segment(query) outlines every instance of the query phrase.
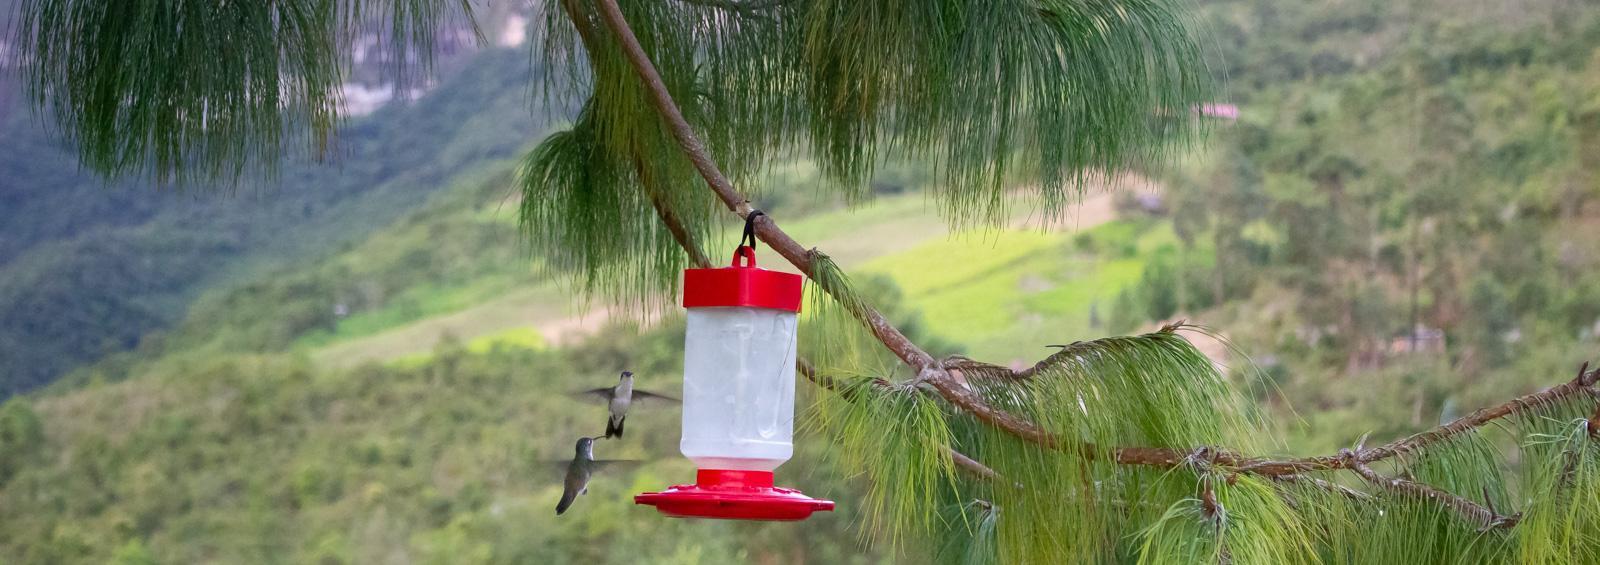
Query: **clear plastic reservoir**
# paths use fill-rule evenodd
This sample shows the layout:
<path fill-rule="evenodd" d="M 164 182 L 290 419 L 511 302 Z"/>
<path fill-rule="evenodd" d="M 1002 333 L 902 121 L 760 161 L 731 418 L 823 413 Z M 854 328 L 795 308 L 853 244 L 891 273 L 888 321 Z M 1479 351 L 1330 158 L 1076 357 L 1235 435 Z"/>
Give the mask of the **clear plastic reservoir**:
<path fill-rule="evenodd" d="M 797 314 L 791 311 L 748 307 L 705 307 L 687 309 L 683 406 L 683 428 L 679 450 L 701 469 L 772 471 L 792 456 Z"/>

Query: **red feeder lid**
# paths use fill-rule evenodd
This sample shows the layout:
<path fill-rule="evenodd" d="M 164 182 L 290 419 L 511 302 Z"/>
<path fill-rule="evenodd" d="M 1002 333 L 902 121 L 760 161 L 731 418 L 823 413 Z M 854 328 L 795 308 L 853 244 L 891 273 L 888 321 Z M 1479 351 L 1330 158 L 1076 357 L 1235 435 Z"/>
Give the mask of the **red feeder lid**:
<path fill-rule="evenodd" d="M 766 471 L 751 471 L 702 469 L 697 472 L 697 485 L 675 485 L 662 492 L 644 493 L 635 496 L 635 504 L 652 505 L 663 514 L 673 517 L 779 521 L 794 521 L 806 519 L 815 511 L 832 511 L 835 502 L 810 498 L 796 490 L 773 486 L 773 473 Z"/>
<path fill-rule="evenodd" d="M 757 268 L 754 249 L 747 246 L 739 246 L 736 251 L 730 267 L 706 269 L 688 269 L 684 271 L 684 289 L 683 306 L 687 308 L 708 307 L 756 307 L 800 312 L 802 279 L 799 275 Z M 741 258 L 747 260 L 741 265 Z"/>

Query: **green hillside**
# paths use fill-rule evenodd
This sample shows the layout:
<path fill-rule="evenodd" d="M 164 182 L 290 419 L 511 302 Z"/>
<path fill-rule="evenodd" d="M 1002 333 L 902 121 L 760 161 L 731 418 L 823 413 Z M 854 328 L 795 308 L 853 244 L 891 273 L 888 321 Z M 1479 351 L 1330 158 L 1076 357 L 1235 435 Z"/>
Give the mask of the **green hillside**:
<path fill-rule="evenodd" d="M 807 558 L 840 563 L 872 562 L 874 552 L 855 545 L 849 526 L 860 510 L 849 505 L 794 528 L 660 519 L 631 503 L 631 493 L 691 479 L 692 466 L 675 456 L 677 413 L 642 411 L 630 420 L 628 441 L 603 443 L 597 450 L 602 457 L 652 459 L 637 471 L 602 476 L 569 515 L 557 519 L 551 511 L 560 494 L 558 459 L 571 457 L 570 438 L 600 432 L 604 410 L 560 395 L 612 380 L 615 366 L 628 366 L 647 378 L 641 385 L 665 390 L 674 383 L 681 333 L 615 331 L 593 346 L 551 352 L 500 346 L 478 354 L 443 345 L 425 362 L 332 372 L 283 356 L 234 356 L 195 363 L 121 383 L 90 386 L 66 396 L 32 402 L 14 398 L 0 412 L 0 440 L 7 456 L 0 474 L 0 501 L 8 510 L 0 532 L 0 558 L 19 563 L 117 562 L 470 563 L 637 563 L 641 554 L 663 563 L 727 562 L 759 558 Z M 849 488 L 837 471 L 810 472 L 816 449 L 785 469 L 785 480 L 815 493 L 849 498 Z M 833 540 L 826 544 L 805 544 L 807 538 Z"/>
<path fill-rule="evenodd" d="M 1590 4 L 1437 2 L 1417 4 L 1330 3 L 1304 12 L 1279 12 L 1240 2 L 1214 14 L 1219 28 L 1234 30 L 1230 73 L 1240 93 L 1242 116 L 1169 183 L 1178 249 L 1207 260 L 1186 265 L 1176 259 L 1158 264 L 1126 301 L 1156 317 L 1183 310 L 1224 330 L 1263 366 L 1307 420 L 1308 448 L 1336 449 L 1371 431 L 1375 438 L 1402 434 L 1506 397 L 1547 387 L 1593 356 L 1600 327 L 1600 220 L 1600 94 L 1600 10 Z M 1297 31 L 1285 37 L 1257 37 L 1249 30 L 1267 22 Z"/>
<path fill-rule="evenodd" d="M 681 317 L 650 318 L 642 335 L 632 315 L 605 316 L 573 298 L 563 279 L 528 258 L 505 187 L 510 164 L 499 161 L 462 177 L 415 212 L 324 259 L 266 271 L 265 277 L 202 295 L 174 328 L 65 379 L 40 396 L 16 398 L 7 405 L 6 450 L 17 455 L 0 484 L 0 505 L 27 510 L 30 518 L 0 526 L 0 552 L 29 563 L 149 556 L 158 561 L 368 562 L 401 559 L 435 562 L 634 562 L 647 549 L 666 563 L 774 559 L 785 562 L 875 562 L 886 555 L 856 541 L 860 494 L 851 472 L 826 461 L 827 445 L 802 439 L 800 454 L 783 471 L 788 483 L 841 500 L 840 512 L 796 526 L 667 522 L 632 504 L 627 494 L 688 479 L 692 468 L 676 454 L 677 414 L 672 410 L 643 415 L 621 447 L 602 456 L 657 459 L 637 473 L 603 479 L 573 514 L 555 522 L 549 511 L 560 492 L 551 460 L 569 456 L 571 438 L 591 432 L 600 410 L 559 394 L 603 384 L 622 366 L 648 377 L 641 385 L 672 392 L 681 363 Z M 908 330 L 930 344 L 972 338 L 973 346 L 935 348 L 1023 356 L 1044 344 L 1009 343 L 952 319 L 921 318 L 895 300 L 1022 310 L 1016 298 L 1050 293 L 1031 287 L 1007 291 L 1029 272 L 1056 282 L 1095 277 L 1115 287 L 1138 277 L 1137 244 L 1164 239 L 1151 221 L 1114 221 L 1107 196 L 1093 198 L 1102 213 L 1079 224 L 1101 226 L 1081 232 L 1039 230 L 1019 211 L 1015 229 L 949 234 L 918 194 L 900 194 L 848 211 L 823 202 L 788 206 L 812 211 L 792 222 L 796 230 L 863 271 L 861 281 Z M 1065 306 L 1034 322 L 1071 339 L 1088 336 L 1086 307 Z M 963 253 L 963 267 L 932 279 L 921 275 L 930 259 Z M 559 348 L 549 346 L 552 327 L 577 332 Z M 583 541 L 614 535 L 628 541 L 587 548 Z"/>
<path fill-rule="evenodd" d="M 0 112 L 0 134 L 6 138 L 6 151 L 0 151 L 0 269 L 0 397 L 43 385 L 78 365 L 138 344 L 146 336 L 183 318 L 187 304 L 206 289 L 261 277 L 264 268 L 326 255 L 330 246 L 360 239 L 423 205 L 434 192 L 515 154 L 539 135 L 544 122 L 530 115 L 525 88 L 529 75 L 525 55 L 514 50 L 489 50 L 447 74 L 441 86 L 410 104 L 394 104 L 343 129 L 334 163 L 290 163 L 274 178 L 226 191 L 197 186 L 163 187 L 120 183 L 109 186 L 83 171 L 14 99 Z"/>
<path fill-rule="evenodd" d="M 504 171 L 493 168 L 435 197 L 426 207 L 330 258 L 204 297 L 172 332 L 74 375 L 37 398 L 18 397 L 5 405 L 0 428 L 8 463 L 0 477 L 0 502 L 29 516 L 0 526 L 0 553 L 27 562 L 119 560 L 328 562 L 639 562 L 693 563 L 750 560 L 876 562 L 884 555 L 853 540 L 861 508 L 849 505 L 799 526 L 688 522 L 661 519 L 631 503 L 630 493 L 687 480 L 693 468 L 676 454 L 677 412 L 641 412 L 621 447 L 600 446 L 602 457 L 650 459 L 639 471 L 601 478 L 573 514 L 556 521 L 550 510 L 560 493 L 558 459 L 570 456 L 570 438 L 596 433 L 602 410 L 561 394 L 610 382 L 619 366 L 645 376 L 639 386 L 672 392 L 681 363 L 681 318 L 669 316 L 642 333 L 623 321 L 594 328 L 597 334 L 556 350 L 514 329 L 431 336 L 359 364 L 329 354 L 410 326 L 466 313 L 504 311 L 505 300 L 559 286 L 554 278 L 531 267 L 514 223 L 505 221 Z M 783 472 L 788 484 L 844 500 L 859 498 L 848 472 L 827 465 L 822 443 L 802 439 L 800 454 Z M 520 322 L 536 331 L 545 319 L 531 315 Z M 330 305 L 341 300 L 351 312 L 341 319 Z M 558 306 L 548 320 L 573 315 Z M 545 299 L 566 305 L 571 299 L 552 294 Z"/>

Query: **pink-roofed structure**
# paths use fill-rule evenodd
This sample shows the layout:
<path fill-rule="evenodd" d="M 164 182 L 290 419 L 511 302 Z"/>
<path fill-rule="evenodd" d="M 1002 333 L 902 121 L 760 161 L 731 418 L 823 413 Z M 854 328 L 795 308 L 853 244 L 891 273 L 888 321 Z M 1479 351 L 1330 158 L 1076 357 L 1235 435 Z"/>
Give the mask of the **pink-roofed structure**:
<path fill-rule="evenodd" d="M 1239 109 L 1237 105 L 1224 103 L 1203 103 L 1194 108 L 1194 113 L 1199 116 L 1207 118 L 1213 118 L 1234 121 L 1238 119 L 1239 115 Z"/>

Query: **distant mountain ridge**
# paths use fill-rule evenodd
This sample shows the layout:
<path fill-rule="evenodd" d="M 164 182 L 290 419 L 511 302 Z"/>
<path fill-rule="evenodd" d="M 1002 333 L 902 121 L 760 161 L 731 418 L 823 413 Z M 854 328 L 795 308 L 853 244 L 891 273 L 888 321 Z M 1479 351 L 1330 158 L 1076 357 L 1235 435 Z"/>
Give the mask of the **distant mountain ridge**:
<path fill-rule="evenodd" d="M 210 284 L 273 263 L 324 253 L 400 218 L 457 175 L 516 154 L 539 135 L 544 121 L 531 114 L 527 93 L 530 69 L 526 53 L 515 49 L 489 49 L 468 57 L 419 100 L 390 105 L 341 129 L 338 158 L 330 164 L 292 163 L 284 165 L 276 182 L 229 192 L 199 187 L 172 189 L 135 182 L 108 183 L 80 168 L 66 146 L 43 129 L 13 95 L 0 123 L 5 149 L 0 152 L 0 398 L 41 386 L 77 365 L 132 346 L 151 331 L 160 330 L 181 317 L 188 302 Z"/>

